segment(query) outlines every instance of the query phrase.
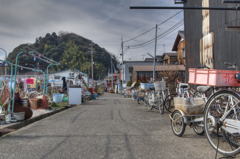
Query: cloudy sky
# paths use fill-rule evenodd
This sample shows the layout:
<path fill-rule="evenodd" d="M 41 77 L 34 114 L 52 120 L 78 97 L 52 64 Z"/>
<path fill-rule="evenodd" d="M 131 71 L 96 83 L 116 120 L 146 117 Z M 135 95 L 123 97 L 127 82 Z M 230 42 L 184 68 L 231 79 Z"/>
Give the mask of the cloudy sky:
<path fill-rule="evenodd" d="M 54 32 L 59 33 L 60 31 L 73 32 L 91 40 L 115 55 L 120 58 L 120 49 L 121 35 L 125 41 L 141 33 L 150 29 L 163 21 L 169 17 L 177 13 L 179 11 L 141 10 L 130 10 L 128 6 L 141 5 L 164 5 L 162 6 L 173 5 L 173 0 L 0 0 L 0 47 L 10 52 L 18 45 L 24 43 L 33 43 L 37 37 L 42 36 L 49 32 Z M 125 47 L 125 60 L 140 60 L 146 57 L 147 52 L 153 54 L 154 47 L 154 43 L 151 43 L 143 47 L 138 47 L 134 49 L 129 49 L 129 46 L 143 43 L 154 38 L 154 29 L 143 36 L 131 41 L 124 43 Z M 160 54 L 164 51 L 170 51 L 174 41 L 177 31 L 183 28 L 183 26 L 179 26 L 175 31 L 158 41 L 158 54 Z M 182 13 L 181 13 L 163 25 L 159 26 L 158 32 L 159 34 L 163 33 L 178 22 L 182 20 Z"/>

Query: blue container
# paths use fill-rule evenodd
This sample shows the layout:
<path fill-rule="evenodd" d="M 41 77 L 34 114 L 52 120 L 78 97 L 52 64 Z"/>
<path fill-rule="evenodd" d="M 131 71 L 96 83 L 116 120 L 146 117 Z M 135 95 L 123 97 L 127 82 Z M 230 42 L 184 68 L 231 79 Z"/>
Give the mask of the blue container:
<path fill-rule="evenodd" d="M 53 95 L 53 102 L 55 103 L 59 103 L 63 101 L 64 94 L 56 93 L 54 94 Z"/>

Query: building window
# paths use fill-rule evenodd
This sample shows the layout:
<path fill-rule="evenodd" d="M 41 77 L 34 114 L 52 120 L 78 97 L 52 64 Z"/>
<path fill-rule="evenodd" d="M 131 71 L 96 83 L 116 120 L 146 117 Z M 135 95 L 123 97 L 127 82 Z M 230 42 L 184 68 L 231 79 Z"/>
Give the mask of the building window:
<path fill-rule="evenodd" d="M 132 75 L 133 71 L 133 67 L 129 67 L 129 73 L 131 73 Z"/>
<path fill-rule="evenodd" d="M 150 81 L 153 76 L 153 72 L 152 71 L 148 71 L 144 72 L 146 71 L 140 71 L 142 72 L 137 72 L 137 80 L 141 81 L 142 82 L 146 82 Z"/>

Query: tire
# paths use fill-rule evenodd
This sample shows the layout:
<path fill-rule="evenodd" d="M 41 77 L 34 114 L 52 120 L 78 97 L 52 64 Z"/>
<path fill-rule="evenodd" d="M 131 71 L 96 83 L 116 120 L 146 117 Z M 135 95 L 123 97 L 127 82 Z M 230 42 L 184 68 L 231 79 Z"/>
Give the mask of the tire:
<path fill-rule="evenodd" d="M 160 114 L 164 114 L 164 103 L 162 94 L 159 94 L 161 95 L 157 98 L 159 98 L 157 103 L 158 109 Z"/>
<path fill-rule="evenodd" d="M 228 141 L 229 143 L 230 144 L 234 147 L 239 147 L 240 146 L 238 142 L 236 142 L 233 138 L 232 140 L 232 135 L 228 133 L 224 132 L 223 135 L 224 139 Z"/>
<path fill-rule="evenodd" d="M 147 109 L 147 111 L 148 111 L 152 110 L 152 106 L 150 104 L 151 93 L 150 93 L 146 95 L 145 100 L 145 105 Z"/>
<path fill-rule="evenodd" d="M 204 127 L 198 126 L 197 125 L 193 127 L 194 132 L 198 135 L 200 136 L 204 135 Z"/>
<path fill-rule="evenodd" d="M 206 104 L 204 116 L 204 130 L 206 134 L 208 140 L 211 146 L 217 151 L 223 155 L 228 156 L 233 156 L 240 152 L 240 133 L 236 133 L 232 134 L 226 131 L 228 127 L 227 126 L 223 126 L 224 124 L 225 119 L 221 122 L 219 119 L 222 117 L 225 112 L 225 110 L 229 106 L 231 109 L 233 105 L 236 105 L 235 109 L 231 113 L 227 115 L 226 119 L 230 119 L 238 121 L 240 120 L 240 106 L 239 108 L 240 97 L 238 93 L 228 90 L 220 90 L 211 96 Z"/>
<path fill-rule="evenodd" d="M 144 104 L 147 108 L 148 103 L 149 105 L 148 101 L 148 97 L 146 95 L 144 98 Z"/>
<path fill-rule="evenodd" d="M 173 97 L 174 96 L 168 95 L 165 100 L 164 103 L 164 108 L 170 113 L 172 113 L 174 110 Z"/>
<path fill-rule="evenodd" d="M 164 107 L 162 99 L 160 99 L 160 102 L 158 104 L 159 113 L 162 114 L 164 114 Z"/>
<path fill-rule="evenodd" d="M 184 123 L 184 119 L 180 111 L 176 110 L 171 114 L 172 119 L 171 122 L 171 127 L 174 134 L 175 135 L 179 137 L 183 136 L 184 132 L 185 132 L 186 124 Z"/>

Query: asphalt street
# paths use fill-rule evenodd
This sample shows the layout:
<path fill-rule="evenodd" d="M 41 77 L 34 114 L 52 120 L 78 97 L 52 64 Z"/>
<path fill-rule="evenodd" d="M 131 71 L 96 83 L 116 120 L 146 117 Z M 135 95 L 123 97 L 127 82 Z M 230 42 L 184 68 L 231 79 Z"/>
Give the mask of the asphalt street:
<path fill-rule="evenodd" d="M 32 124 L 1 138 L 0 143 L 0 159 L 9 159 L 214 159 L 215 153 L 204 136 L 198 136 L 188 127 L 184 136 L 180 138 L 173 135 L 170 125 L 170 120 L 167 114 L 161 115 L 156 111 L 149 111 L 142 105 L 138 105 L 136 102 L 118 95 L 106 94 L 98 99 L 83 105 L 77 106 Z"/>

